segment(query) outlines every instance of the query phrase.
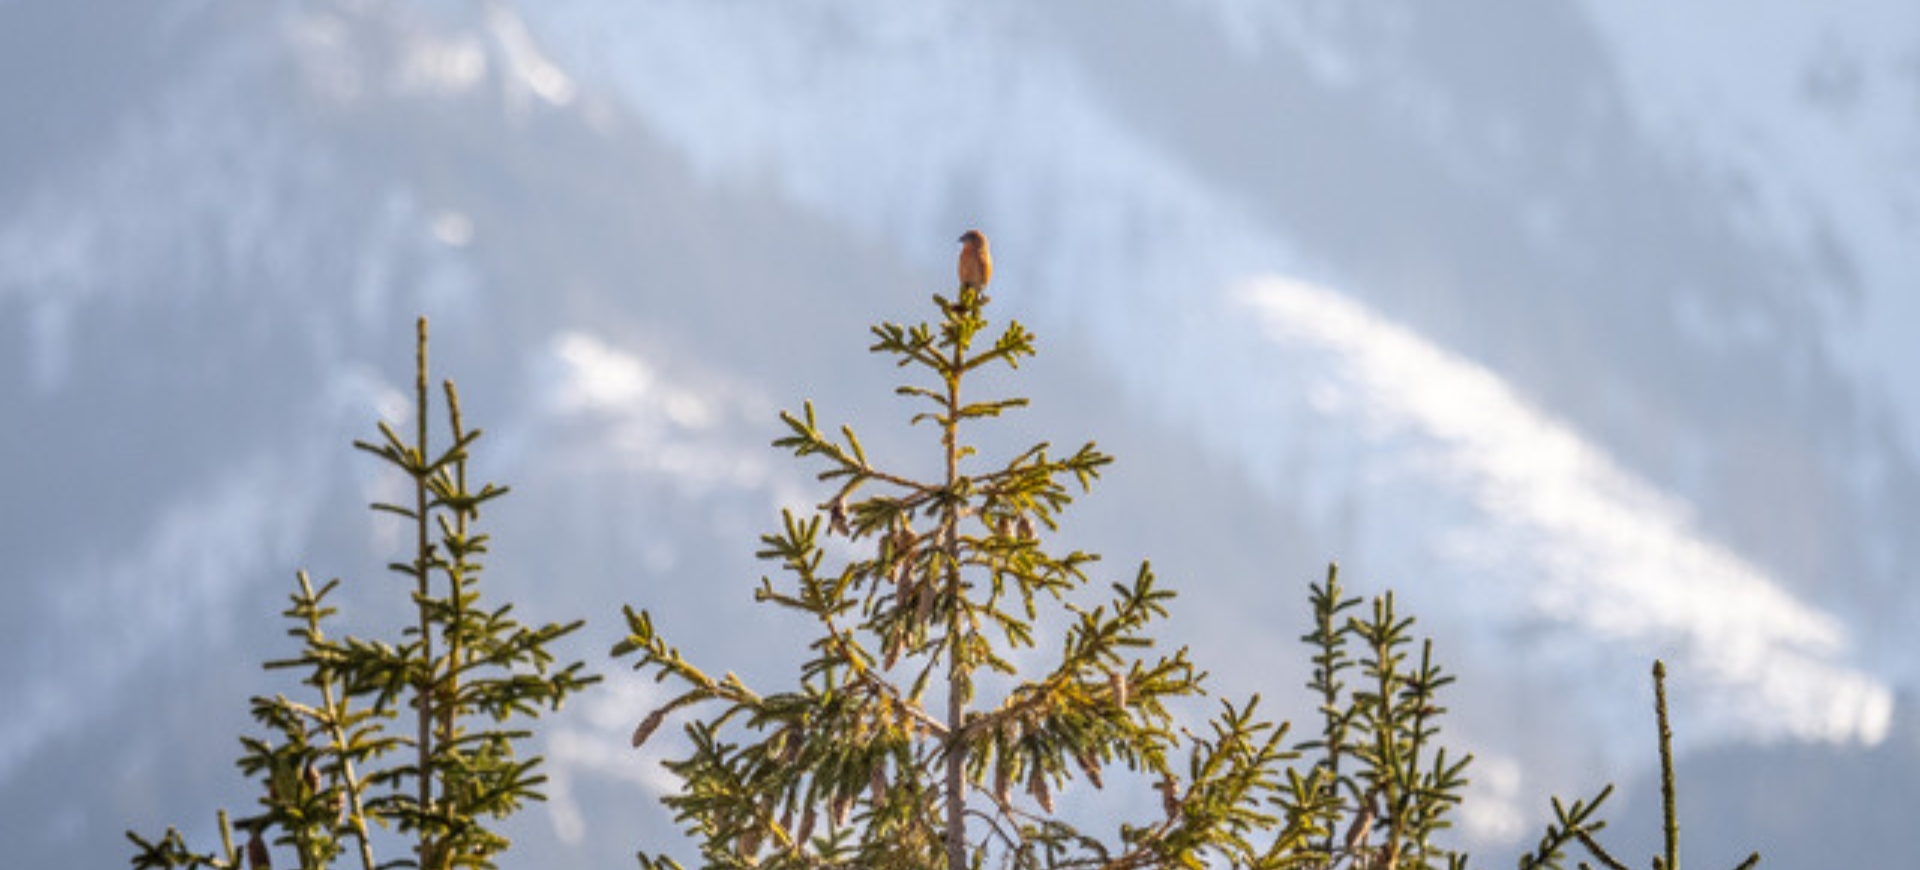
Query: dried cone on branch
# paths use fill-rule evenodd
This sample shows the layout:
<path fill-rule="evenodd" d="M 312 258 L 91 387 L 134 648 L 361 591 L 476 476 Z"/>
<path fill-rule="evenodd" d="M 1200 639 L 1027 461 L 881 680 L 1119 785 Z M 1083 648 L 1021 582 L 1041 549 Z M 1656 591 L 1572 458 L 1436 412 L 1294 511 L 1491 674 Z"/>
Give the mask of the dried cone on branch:
<path fill-rule="evenodd" d="M 271 858 L 269 850 L 259 831 L 255 830 L 251 834 L 247 843 L 246 850 L 249 870 L 271 870 Z"/>

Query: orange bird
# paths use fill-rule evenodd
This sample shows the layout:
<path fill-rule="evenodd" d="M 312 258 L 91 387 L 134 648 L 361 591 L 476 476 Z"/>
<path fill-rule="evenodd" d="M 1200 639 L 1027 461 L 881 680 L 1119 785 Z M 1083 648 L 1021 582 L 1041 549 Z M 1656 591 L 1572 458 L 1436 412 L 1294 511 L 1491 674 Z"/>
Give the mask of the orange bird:
<path fill-rule="evenodd" d="M 983 289 L 991 280 L 993 268 L 987 239 L 984 234 L 977 230 L 969 230 L 957 239 L 964 244 L 958 260 L 958 277 L 963 288 Z"/>

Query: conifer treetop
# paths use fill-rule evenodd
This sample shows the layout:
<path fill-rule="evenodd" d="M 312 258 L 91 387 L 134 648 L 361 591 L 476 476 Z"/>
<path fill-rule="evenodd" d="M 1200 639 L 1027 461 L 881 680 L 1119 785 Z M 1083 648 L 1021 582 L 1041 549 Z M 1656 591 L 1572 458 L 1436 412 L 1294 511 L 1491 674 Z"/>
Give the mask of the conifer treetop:
<path fill-rule="evenodd" d="M 219 811 L 220 850 L 195 853 L 175 828 L 154 840 L 129 832 L 135 868 L 267 869 L 276 846 L 290 851 L 302 870 L 329 867 L 344 857 L 364 870 L 399 866 L 440 870 L 491 867 L 510 844 L 494 823 L 543 798 L 539 756 L 523 754 L 530 731 L 509 723 L 537 717 L 598 680 L 579 662 L 558 664 L 548 646 L 584 623 L 525 625 L 512 616 L 512 606 L 483 607 L 479 581 L 491 538 L 477 529 L 482 507 L 507 494 L 507 487 L 469 482 L 467 465 L 482 432 L 465 427 L 454 383 L 442 382 L 447 425 L 446 447 L 432 442 L 427 320 L 420 318 L 416 330 L 414 427 L 408 435 L 380 421 L 380 441 L 355 443 L 410 481 L 411 501 L 371 506 L 410 525 L 414 537 L 409 557 L 387 566 L 403 579 L 402 597 L 415 616 L 395 640 L 329 635 L 324 627 L 338 614 L 326 599 L 342 584 L 337 578 L 317 585 L 302 571 L 285 615 L 300 649 L 295 656 L 266 663 L 268 669 L 298 672 L 311 698 L 254 697 L 251 712 L 270 736 L 243 736 L 239 768 L 257 783 L 256 812 L 234 819 Z M 380 861 L 381 844 L 405 855 Z"/>
<path fill-rule="evenodd" d="M 830 490 L 811 513 L 783 512 L 779 531 L 763 537 L 759 557 L 779 564 L 783 580 L 763 577 L 755 597 L 809 619 L 816 633 L 795 688 L 762 694 L 731 674 L 716 679 L 690 664 L 656 632 L 648 612 L 628 608 L 630 635 L 613 650 L 682 690 L 635 729 L 639 745 L 674 711 L 705 701 L 720 701 L 719 711 L 686 724 L 693 755 L 666 763 L 685 785 L 664 800 L 699 843 L 704 867 L 1134 867 L 1254 852 L 1253 830 L 1280 821 L 1256 798 L 1276 788 L 1282 730 L 1255 718 L 1251 703 L 1227 706 L 1206 735 L 1192 738 L 1176 727 L 1167 702 L 1202 694 L 1201 676 L 1185 649 L 1156 653 L 1150 631 L 1172 597 L 1144 563 L 1125 580 L 1092 590 L 1093 554 L 1055 551 L 1046 541 L 1077 494 L 1087 491 L 1111 459 L 1091 443 L 1058 455 L 1046 441 L 992 462 L 976 455 L 969 426 L 1028 404 L 1020 397 L 975 397 L 965 390 L 969 376 L 989 366 L 1016 368 L 1036 351 L 1032 334 L 1016 321 L 994 330 L 981 288 L 963 285 L 953 297 L 934 295 L 935 322 L 875 325 L 870 349 L 910 373 L 896 392 L 912 403 L 911 423 L 931 425 L 940 476 L 922 480 L 873 461 L 851 427 L 824 428 L 811 404 L 780 417 L 787 430 L 774 445 L 812 463 Z M 1080 831 L 1059 814 L 1058 795 L 1073 782 L 1100 789 L 1117 766 L 1161 811 L 1103 838 Z M 842 536 L 855 556 L 830 563 L 822 536 Z M 1050 636 L 1059 639 L 1050 657 L 1035 648 Z"/>

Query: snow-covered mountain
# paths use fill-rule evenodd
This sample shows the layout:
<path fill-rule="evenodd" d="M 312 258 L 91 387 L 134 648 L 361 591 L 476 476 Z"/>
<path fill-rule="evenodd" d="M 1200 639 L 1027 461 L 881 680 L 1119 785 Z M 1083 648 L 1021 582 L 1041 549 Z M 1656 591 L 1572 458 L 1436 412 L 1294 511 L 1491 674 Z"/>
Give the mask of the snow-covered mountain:
<path fill-rule="evenodd" d="M 1173 625 L 1227 693 L 1260 692 L 1299 716 L 1304 588 L 1333 559 L 1364 589 L 1394 588 L 1458 674 L 1451 735 L 1480 756 L 1463 836 L 1486 856 L 1510 853 L 1556 794 L 1622 781 L 1621 834 L 1650 839 L 1648 660 L 1672 667 L 1691 843 L 1708 861 L 1760 847 L 1770 863 L 1886 863 L 1919 790 L 1920 732 L 1912 723 L 1920 502 L 1920 356 L 1909 339 L 1920 276 L 1920 12 L 1901 4 L 1661 4 L 1121 2 L 886 4 L 587 0 L 366 2 L 0 3 L 0 348 L 8 638 L 0 688 L 15 704 L 0 726 L 0 814 L 19 858 L 34 865 L 122 861 L 124 828 L 207 830 L 214 806 L 245 804 L 229 760 L 249 695 L 281 688 L 255 665 L 284 648 L 276 613 L 296 569 L 349 577 L 348 614 L 371 620 L 392 531 L 361 508 L 387 485 L 347 444 L 404 413 L 413 314 L 432 317 L 436 372 L 460 381 L 488 473 L 516 490 L 495 513 L 492 589 L 536 618 L 591 620 L 577 651 L 610 679 L 552 721 L 553 802 L 523 821 L 519 860 L 617 864 L 666 835 L 659 770 L 623 740 L 654 691 L 604 660 L 622 601 L 653 607 L 690 652 L 775 679 L 794 627 L 750 604 L 753 542 L 785 506 L 819 500 L 811 475 L 767 449 L 776 410 L 808 398 L 896 456 L 913 449 L 885 370 L 863 355 L 867 322 L 921 317 L 926 294 L 947 288 L 957 232 L 981 226 L 996 245 L 995 306 L 1039 332 L 1044 355 L 1014 383 L 1036 406 L 993 432 L 1007 443 L 1095 438 L 1121 461 L 1066 530 L 1119 569 L 1146 558 L 1182 593 Z"/>

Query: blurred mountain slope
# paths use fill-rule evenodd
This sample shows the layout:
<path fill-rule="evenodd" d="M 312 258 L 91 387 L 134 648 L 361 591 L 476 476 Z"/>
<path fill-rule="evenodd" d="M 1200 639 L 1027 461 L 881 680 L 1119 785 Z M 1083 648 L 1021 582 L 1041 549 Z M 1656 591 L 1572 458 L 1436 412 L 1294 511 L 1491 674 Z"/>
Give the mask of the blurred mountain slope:
<path fill-rule="evenodd" d="M 1728 767 L 1782 771 L 1920 769 L 1901 702 L 1914 677 L 1912 412 L 1889 375 L 1901 360 L 1852 350 L 1859 321 L 1877 321 L 1915 275 L 1907 252 L 1837 234 L 1829 247 L 1791 245 L 1751 221 L 1740 187 L 1768 164 L 1715 163 L 1720 131 L 1681 148 L 1652 124 L 1636 46 L 1682 39 L 1641 21 L 1490 2 L 1450 15 L 1407 2 L 1345 12 L 1340 4 L 928 4 L 913 6 L 557 2 L 4 4 L 1 110 L 34 120 L 0 134 L 0 394 L 10 640 L 0 688 L 25 702 L 0 730 L 0 799 L 31 863 L 116 863 L 122 827 L 207 826 L 214 805 L 245 805 L 228 762 L 248 694 L 284 688 L 254 666 L 285 646 L 274 620 L 294 568 L 351 577 L 348 619 L 377 629 L 386 529 L 362 509 L 384 486 L 346 445 L 398 413 L 414 313 L 433 318 L 436 372 L 460 381 L 488 474 L 516 487 L 496 513 L 494 592 L 535 618 L 590 618 L 577 654 L 599 664 L 621 601 L 655 606 L 690 651 L 774 679 L 793 628 L 750 605 L 752 535 L 821 492 L 769 449 L 775 411 L 809 397 L 889 454 L 913 449 L 888 377 L 861 359 L 868 321 L 907 318 L 950 280 L 951 236 L 982 225 L 1001 256 L 995 307 L 1040 331 L 1044 356 L 1013 383 L 1037 408 L 990 431 L 992 444 L 1097 438 L 1122 461 L 1066 531 L 1120 572 L 1145 557 L 1184 592 L 1175 621 L 1228 692 L 1265 691 L 1297 717 L 1299 590 L 1333 558 L 1368 588 L 1399 587 L 1462 675 L 1457 737 L 1483 755 L 1469 836 L 1500 852 L 1540 813 L 1546 795 L 1622 776 L 1640 795 L 1653 744 L 1640 695 L 1648 657 L 1675 658 L 1683 743 L 1699 749 L 1708 854 L 1732 854 L 1771 813 L 1834 819 L 1853 801 L 1908 801 L 1900 778 L 1838 777 L 1748 803 Z M 621 862 L 666 831 L 650 762 L 620 749 L 649 696 L 629 685 L 583 701 L 554 720 L 555 802 L 524 820 L 522 861 Z M 1565 492 L 1639 530 L 1624 540 L 1550 517 Z M 1875 216 L 1900 204 L 1911 175 L 1831 199 Z M 1914 81 L 1867 63 L 1856 86 L 1887 101 Z"/>

